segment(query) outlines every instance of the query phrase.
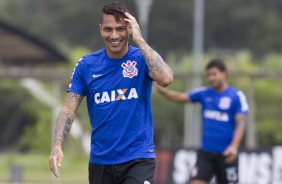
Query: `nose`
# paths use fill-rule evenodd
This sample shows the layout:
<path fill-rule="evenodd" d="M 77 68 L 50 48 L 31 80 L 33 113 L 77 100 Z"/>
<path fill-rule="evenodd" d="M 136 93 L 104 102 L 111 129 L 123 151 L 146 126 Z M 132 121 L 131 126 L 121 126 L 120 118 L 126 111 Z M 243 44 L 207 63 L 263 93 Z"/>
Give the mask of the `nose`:
<path fill-rule="evenodd" d="M 209 82 L 213 82 L 215 79 L 215 77 L 213 76 L 208 76 L 207 79 Z"/>
<path fill-rule="evenodd" d="M 110 38 L 113 39 L 117 39 L 118 38 L 118 34 L 116 30 L 113 30 L 111 35 Z"/>

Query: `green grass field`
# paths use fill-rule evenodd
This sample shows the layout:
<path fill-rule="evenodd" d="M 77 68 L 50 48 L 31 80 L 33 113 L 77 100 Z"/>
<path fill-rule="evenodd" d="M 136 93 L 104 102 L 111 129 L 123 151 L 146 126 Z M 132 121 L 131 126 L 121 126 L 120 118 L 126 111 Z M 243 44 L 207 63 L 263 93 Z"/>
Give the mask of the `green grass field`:
<path fill-rule="evenodd" d="M 63 162 L 63 166 L 60 169 L 60 177 L 58 178 L 52 177 L 51 170 L 50 172 L 48 161 L 49 155 L 45 154 L 38 154 L 34 153 L 30 154 L 22 154 L 6 153 L 4 154 L 0 154 L 0 184 L 9 183 L 10 179 L 10 171 L 11 165 L 18 165 L 22 167 L 22 175 L 23 183 L 33 184 L 40 183 L 53 183 L 57 184 L 64 183 L 80 183 L 78 184 L 88 183 L 88 157 L 85 155 L 77 155 L 65 153 L 65 157 Z"/>

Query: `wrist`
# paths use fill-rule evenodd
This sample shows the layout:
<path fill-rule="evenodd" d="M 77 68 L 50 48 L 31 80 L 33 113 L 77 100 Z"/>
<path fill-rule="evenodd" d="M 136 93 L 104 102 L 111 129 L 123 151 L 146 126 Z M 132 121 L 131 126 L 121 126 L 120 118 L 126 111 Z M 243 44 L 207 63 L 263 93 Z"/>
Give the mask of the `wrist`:
<path fill-rule="evenodd" d="M 53 147 L 52 145 L 52 150 L 51 148 L 52 152 L 56 150 L 59 150 L 57 151 L 62 152 L 63 148 L 62 150 L 62 146 L 58 145 L 54 145 Z"/>
<path fill-rule="evenodd" d="M 236 150 L 238 150 L 239 146 L 238 144 L 234 143 L 233 143 L 229 146 Z"/>
<path fill-rule="evenodd" d="M 63 143 L 61 139 L 55 139 L 52 145 L 52 148 L 58 148 L 62 149 L 62 147 Z"/>

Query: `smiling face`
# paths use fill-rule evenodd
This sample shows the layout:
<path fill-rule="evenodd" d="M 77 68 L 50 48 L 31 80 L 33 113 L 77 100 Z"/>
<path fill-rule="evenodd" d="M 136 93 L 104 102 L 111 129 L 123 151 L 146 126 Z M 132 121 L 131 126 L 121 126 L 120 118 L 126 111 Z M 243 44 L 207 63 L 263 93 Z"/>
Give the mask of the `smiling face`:
<path fill-rule="evenodd" d="M 121 58 L 127 53 L 128 49 L 129 29 L 129 28 L 125 21 L 121 18 L 118 21 L 113 15 L 103 14 L 101 22 L 101 24 L 99 25 L 101 36 L 105 44 L 106 50 L 107 53 L 110 58 Z"/>

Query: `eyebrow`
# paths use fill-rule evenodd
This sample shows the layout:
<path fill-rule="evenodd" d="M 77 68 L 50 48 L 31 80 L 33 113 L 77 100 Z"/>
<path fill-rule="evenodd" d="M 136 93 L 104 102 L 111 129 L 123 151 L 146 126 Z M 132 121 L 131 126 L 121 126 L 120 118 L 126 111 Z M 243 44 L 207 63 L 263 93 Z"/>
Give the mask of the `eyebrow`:
<path fill-rule="evenodd" d="M 114 26 L 104 25 L 103 28 L 109 28 L 113 29 L 122 28 L 126 28 L 128 26 L 124 25 L 118 26 Z"/>

